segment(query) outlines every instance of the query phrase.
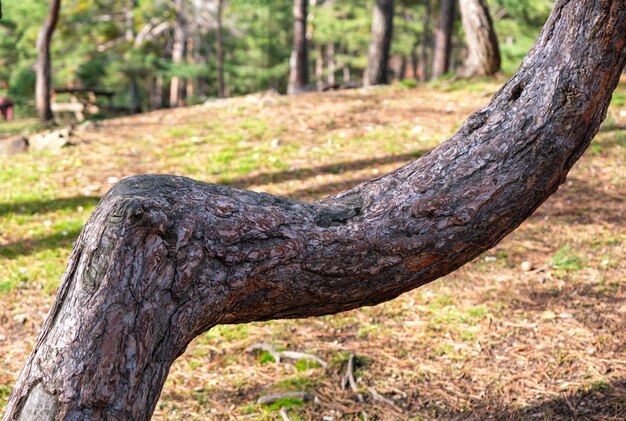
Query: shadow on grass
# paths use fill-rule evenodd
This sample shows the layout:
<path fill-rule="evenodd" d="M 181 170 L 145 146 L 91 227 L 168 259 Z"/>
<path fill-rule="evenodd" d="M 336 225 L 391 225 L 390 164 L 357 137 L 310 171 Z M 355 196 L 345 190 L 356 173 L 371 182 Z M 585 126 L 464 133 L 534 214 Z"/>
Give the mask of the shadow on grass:
<path fill-rule="evenodd" d="M 289 197 L 298 200 L 314 200 L 334 194 L 353 187 L 367 181 L 371 180 L 374 177 L 362 177 L 360 178 L 348 179 L 302 189 L 296 190 L 289 194 Z"/>
<path fill-rule="evenodd" d="M 599 224 L 604 223 L 622 225 L 625 217 L 624 198 L 620 191 L 603 191 L 601 186 L 593 185 L 590 181 L 575 177 L 570 177 L 568 184 L 561 187 L 558 193 L 554 195 L 533 214 L 532 219 L 539 219 L 548 217 L 571 224 L 583 225 L 588 224 Z"/>
<path fill-rule="evenodd" d="M 9 243 L 0 247 L 0 257 L 14 259 L 20 256 L 27 256 L 43 250 L 52 250 L 62 248 L 70 248 L 79 236 L 82 228 L 62 232 L 58 232 L 50 235 L 33 239 L 22 240 Z"/>
<path fill-rule="evenodd" d="M 11 203 L 0 203 L 0 217 L 9 214 L 32 215 L 41 214 L 54 211 L 66 209 L 76 209 L 79 207 L 86 207 L 95 206 L 99 201 L 101 197 L 87 196 L 76 196 L 74 197 L 48 199 L 37 199 L 29 201 L 23 201 Z"/>
<path fill-rule="evenodd" d="M 478 420 L 489 419 L 501 421 L 537 420 L 626 420 L 626 379 L 616 379 L 610 383 L 596 382 L 587 390 L 582 390 L 571 393 L 564 393 L 551 399 L 545 400 L 517 409 L 499 408 L 498 399 L 493 398 L 493 405 L 489 402 L 475 402 L 471 412 L 456 415 L 450 418 L 458 420 Z"/>
<path fill-rule="evenodd" d="M 254 185 L 285 182 L 295 180 L 302 180 L 316 176 L 320 174 L 341 174 L 350 171 L 355 171 L 373 167 L 377 165 L 384 165 L 396 163 L 405 163 L 420 157 L 432 149 L 425 149 L 403 154 L 391 155 L 378 158 L 371 158 L 338 162 L 314 167 L 280 171 L 280 172 L 263 173 L 254 175 L 248 175 L 225 182 L 224 184 L 239 188 L 243 188 Z"/>

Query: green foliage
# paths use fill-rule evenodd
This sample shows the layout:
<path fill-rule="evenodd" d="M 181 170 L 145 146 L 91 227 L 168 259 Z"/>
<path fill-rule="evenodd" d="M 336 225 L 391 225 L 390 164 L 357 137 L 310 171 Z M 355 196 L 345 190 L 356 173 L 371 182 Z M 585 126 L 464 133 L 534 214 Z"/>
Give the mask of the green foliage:
<path fill-rule="evenodd" d="M 503 17 L 494 21 L 496 32 L 499 38 L 501 53 L 503 61 L 502 65 L 503 71 L 507 74 L 513 74 L 524 57 L 530 49 L 549 14 L 553 5 L 553 0 L 497 0 L 491 2 L 492 15 L 498 14 Z"/>

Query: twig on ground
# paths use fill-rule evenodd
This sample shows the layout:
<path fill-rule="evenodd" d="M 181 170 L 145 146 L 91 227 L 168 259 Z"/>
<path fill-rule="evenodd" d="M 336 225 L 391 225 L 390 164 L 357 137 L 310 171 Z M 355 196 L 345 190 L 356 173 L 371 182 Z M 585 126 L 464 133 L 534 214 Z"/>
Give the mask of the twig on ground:
<path fill-rule="evenodd" d="M 321 366 L 325 368 L 327 366 L 326 362 L 318 357 L 313 355 L 300 352 L 292 351 L 281 351 L 279 353 L 282 358 L 296 360 L 303 360 L 301 359 L 312 361 L 317 363 Z"/>
<path fill-rule="evenodd" d="M 316 363 L 325 368 L 327 364 L 324 360 L 314 355 L 300 352 L 292 351 L 277 351 L 274 346 L 266 343 L 255 343 L 247 348 L 247 352 L 252 352 L 257 350 L 266 351 L 275 359 L 277 363 L 281 363 L 281 359 L 300 360 L 305 360 L 312 361 Z"/>
<path fill-rule="evenodd" d="M 400 411 L 400 412 L 404 412 L 403 411 L 396 403 L 380 394 L 374 389 L 372 387 L 368 387 L 368 389 L 374 401 L 380 402 L 387 405 L 392 407 Z"/>
<path fill-rule="evenodd" d="M 551 268 L 553 266 L 549 264 L 546 264 L 530 271 L 526 272 L 527 275 L 534 274 L 536 273 L 545 271 Z"/>
<path fill-rule="evenodd" d="M 269 405 L 281 399 L 299 399 L 305 402 L 315 401 L 315 396 L 310 393 L 306 392 L 281 392 L 279 393 L 275 393 L 262 396 L 257 400 L 257 404 Z"/>
<path fill-rule="evenodd" d="M 279 412 L 283 420 L 284 421 L 291 421 L 288 415 L 287 411 L 285 407 L 281 407 L 280 411 Z"/>
<path fill-rule="evenodd" d="M 358 389 L 354 375 L 354 362 L 355 356 L 354 354 L 350 354 L 345 373 L 342 377 L 341 382 L 341 387 L 344 391 L 347 387 L 349 385 L 352 392 L 357 393 L 357 395 L 359 402 L 364 402 L 363 396 L 359 392 L 358 394 Z"/>

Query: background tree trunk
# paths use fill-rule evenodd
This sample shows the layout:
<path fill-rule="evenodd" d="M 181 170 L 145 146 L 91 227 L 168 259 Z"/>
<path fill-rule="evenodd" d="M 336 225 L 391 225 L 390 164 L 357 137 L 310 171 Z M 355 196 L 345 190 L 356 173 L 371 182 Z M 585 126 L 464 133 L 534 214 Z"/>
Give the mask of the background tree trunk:
<path fill-rule="evenodd" d="M 150 91 L 151 93 L 150 98 L 151 108 L 152 110 L 163 108 L 163 75 L 157 75 L 152 78 L 151 82 L 151 87 Z"/>
<path fill-rule="evenodd" d="M 365 73 L 364 84 L 367 86 L 388 83 L 388 65 L 393 29 L 394 0 L 376 0 L 373 14 L 372 33 L 372 40 L 368 52 L 368 65 Z"/>
<path fill-rule="evenodd" d="M 335 85 L 336 81 L 335 74 L 336 69 L 335 66 L 335 46 L 334 42 L 328 42 L 326 48 L 327 73 L 327 84 L 331 86 Z"/>
<path fill-rule="evenodd" d="M 316 48 L 315 74 L 317 88 L 320 90 L 324 87 L 324 54 L 323 47 L 320 43 Z"/>
<path fill-rule="evenodd" d="M 172 61 L 175 66 L 181 64 L 185 55 L 186 39 L 185 32 L 186 20 L 184 16 L 184 0 L 175 0 L 174 7 L 176 15 L 174 30 L 174 39 L 172 49 Z M 184 97 L 185 89 L 185 82 L 178 76 L 172 76 L 170 84 L 170 107 L 177 107 L 185 105 Z"/>
<path fill-rule="evenodd" d="M 195 53 L 196 48 L 197 48 L 194 37 L 188 34 L 186 40 L 185 47 L 186 59 L 186 63 L 191 66 L 196 64 L 196 59 L 197 55 Z M 185 81 L 185 99 L 189 102 L 194 96 L 196 91 L 195 86 L 195 81 L 193 77 L 188 77 Z"/>
<path fill-rule="evenodd" d="M 38 55 L 36 67 L 36 88 L 35 92 L 36 100 L 36 106 L 39 118 L 43 121 L 48 121 L 54 118 L 51 109 L 51 72 L 50 43 L 55 29 L 58 22 L 61 0 L 50 0 L 49 5 L 48 14 L 37 38 L 37 49 Z"/>
<path fill-rule="evenodd" d="M 430 48 L 431 44 L 431 29 L 430 25 L 432 14 L 432 9 L 431 0 L 425 0 L 425 11 L 423 21 L 423 29 L 421 46 L 420 73 L 420 81 L 424 83 L 430 79 L 428 74 L 429 68 L 429 56 L 428 52 Z"/>
<path fill-rule="evenodd" d="M 418 60 L 417 49 L 419 44 L 416 42 L 413 46 L 411 53 L 412 74 L 414 80 L 420 80 L 420 73 L 418 70 L 418 65 L 419 61 Z"/>
<path fill-rule="evenodd" d="M 444 75 L 449 69 L 451 46 L 452 31 L 454 22 L 456 0 L 441 0 L 440 7 L 440 12 L 438 26 L 435 35 L 435 40 L 433 58 L 433 65 L 432 78 L 435 79 Z"/>
<path fill-rule="evenodd" d="M 484 0 L 462 0 L 460 4 L 462 23 L 465 32 L 468 55 L 461 73 L 463 77 L 489 76 L 497 73 L 500 69 L 501 60 L 498 42 L 493 26 L 488 7 Z"/>
<path fill-rule="evenodd" d="M 288 92 L 293 95 L 305 91 L 309 81 L 308 70 L 307 22 L 308 6 L 308 0 L 294 0 L 293 12 L 294 18 L 294 46 L 290 62 L 290 72 Z"/>
<path fill-rule="evenodd" d="M 141 100 L 139 86 L 136 75 L 132 71 L 129 77 L 129 83 L 130 113 L 137 113 L 141 111 Z M 126 13 L 126 39 L 128 43 L 133 43 L 136 37 L 136 32 L 134 18 L 134 12 L 138 5 L 137 0 L 130 0 Z"/>
<path fill-rule="evenodd" d="M 76 242 L 54 304 L 8 402 L 4 420 L 103 419 L 150 419 L 170 366 L 194 337 L 216 325 L 329 314 L 383 302 L 449 273 L 479 255 L 512 231 L 558 188 L 599 129 L 626 60 L 626 10 L 623 2 L 607 2 L 558 0 L 545 29 L 514 77 L 495 95 L 490 104 L 470 117 L 453 137 L 427 155 L 391 173 L 313 204 L 166 175 L 148 175 L 125 178 L 103 197 Z"/>
<path fill-rule="evenodd" d="M 217 9 L 216 47 L 218 81 L 217 93 L 219 98 L 224 98 L 225 96 L 224 65 L 224 52 L 223 29 L 223 18 L 224 0 L 218 0 Z"/>

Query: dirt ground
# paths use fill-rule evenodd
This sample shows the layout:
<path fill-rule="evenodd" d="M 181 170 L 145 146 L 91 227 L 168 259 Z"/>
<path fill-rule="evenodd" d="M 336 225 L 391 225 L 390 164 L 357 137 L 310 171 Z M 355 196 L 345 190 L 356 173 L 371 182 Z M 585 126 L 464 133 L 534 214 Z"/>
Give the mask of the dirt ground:
<path fill-rule="evenodd" d="M 572 420 L 626 420 L 626 104 L 614 100 L 602 130 L 564 184 L 529 220 L 492 250 L 447 277 L 381 305 L 325 317 L 218 327 L 197 338 L 172 368 L 154 415 L 154 420 L 364 420 Z M 408 88 L 396 87 L 311 94 L 290 98 L 270 94 L 256 95 L 211 104 L 104 121 L 75 134 L 74 145 L 59 151 L 0 158 L 0 279 L 7 279 L 0 291 L 0 412 L 49 308 L 74 239 L 100 196 L 119 179 L 137 173 L 169 173 L 312 201 L 390 170 L 420 156 L 451 135 L 469 114 L 488 101 L 499 83 L 483 82 L 469 85 Z M 283 397 L 273 404 L 257 404 L 259 397 L 281 392 Z M 352 371 L 354 386 L 341 387 L 343 377 Z M 296 358 L 275 358 L 280 351 L 297 351 Z M 626 93 L 626 80 L 618 90 Z M 286 392 L 304 392 L 294 397 Z"/>

